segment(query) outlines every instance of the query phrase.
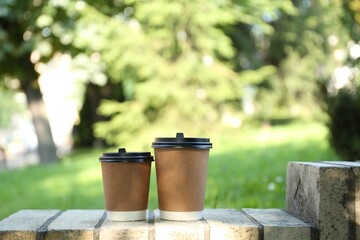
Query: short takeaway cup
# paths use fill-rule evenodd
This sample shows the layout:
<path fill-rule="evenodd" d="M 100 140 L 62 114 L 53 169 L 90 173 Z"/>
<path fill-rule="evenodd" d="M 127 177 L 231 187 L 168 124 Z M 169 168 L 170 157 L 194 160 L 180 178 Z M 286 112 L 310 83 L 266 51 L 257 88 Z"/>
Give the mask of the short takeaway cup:
<path fill-rule="evenodd" d="M 126 152 L 125 148 L 121 148 L 116 152 L 110 152 L 102 154 L 99 159 L 101 164 L 104 194 L 105 206 L 107 213 L 107 219 L 114 221 L 136 221 L 145 219 L 148 201 L 151 166 L 153 159 L 150 152 Z"/>

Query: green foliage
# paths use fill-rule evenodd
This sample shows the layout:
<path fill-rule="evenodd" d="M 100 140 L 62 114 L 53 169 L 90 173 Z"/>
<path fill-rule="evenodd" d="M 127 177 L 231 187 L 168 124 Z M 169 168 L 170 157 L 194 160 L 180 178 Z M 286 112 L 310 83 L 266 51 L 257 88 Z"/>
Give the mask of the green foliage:
<path fill-rule="evenodd" d="M 5 0 L 0 2 L 0 75 L 20 78 L 20 87 L 37 85 L 34 67 L 41 63 L 46 63 L 58 52 L 69 53 L 73 58 L 72 62 L 77 80 L 84 85 L 95 84 L 103 87 L 101 92 L 111 92 L 111 94 L 90 95 L 85 97 L 94 98 L 92 102 L 99 102 L 99 98 L 107 98 L 97 111 L 101 116 L 89 117 L 88 123 L 84 128 L 89 130 L 94 118 L 106 120 L 93 126 L 96 136 L 106 139 L 109 143 L 119 145 L 132 135 L 144 135 L 150 132 L 163 133 L 175 128 L 192 134 L 205 133 L 217 126 L 229 111 L 240 115 L 244 89 L 249 86 L 255 90 L 255 115 L 266 121 L 273 118 L 318 117 L 319 105 L 317 80 L 331 77 L 335 67 L 346 64 L 346 59 L 335 59 L 336 52 L 347 51 L 347 45 L 351 39 L 356 43 L 359 39 L 358 0 L 345 1 L 341 0 L 330 1 L 316 0 L 307 1 L 299 0 L 220 1 L 214 0 L 177 1 L 157 0 L 152 1 L 116 0 L 97 1 L 93 0 L 75 1 L 31 1 Z M 360 66 L 357 59 L 352 66 Z M 109 86 L 113 86 L 113 91 L 108 91 Z"/>
<path fill-rule="evenodd" d="M 330 144 L 343 159 L 353 161 L 360 159 L 360 129 L 359 125 L 360 117 L 360 76 L 358 72 L 360 64 L 360 59 L 357 53 L 353 52 L 352 46 L 360 40 L 359 36 L 360 30 L 359 20 L 357 16 L 359 12 L 360 1 L 356 0 L 342 2 L 343 9 L 342 13 L 338 10 L 333 10 L 342 15 L 339 19 L 345 28 L 339 29 L 343 36 L 339 40 L 338 44 L 333 44 L 334 52 L 340 50 L 343 54 L 343 59 L 337 61 L 337 70 L 340 70 L 339 65 L 346 69 L 352 74 L 347 78 L 343 72 L 340 76 L 331 75 L 333 77 L 324 78 L 331 80 L 321 82 L 322 88 L 322 95 L 325 100 L 324 108 L 328 116 L 329 138 Z M 341 80 L 345 80 L 345 86 L 335 86 L 336 82 Z M 333 22 L 330 16 L 326 16 L 329 22 Z M 338 20 L 334 26 L 338 28 Z"/>
<path fill-rule="evenodd" d="M 117 20 L 112 18 L 108 20 L 108 26 L 114 25 L 113 29 L 104 34 L 110 43 L 99 49 L 108 67 L 108 71 L 113 81 L 119 81 L 123 84 L 126 95 L 126 101 L 122 103 L 113 103 L 109 101 L 104 101 L 99 109 L 99 113 L 109 117 L 109 121 L 95 125 L 95 132 L 97 136 L 105 138 L 110 144 L 121 144 L 127 137 L 140 132 L 146 126 L 150 126 L 155 129 L 177 128 L 194 134 L 205 131 L 215 123 L 220 121 L 225 104 L 239 110 L 243 88 L 246 84 L 260 82 L 275 72 L 274 68 L 267 66 L 250 70 L 239 75 L 234 71 L 235 67 L 233 63 L 236 52 L 232 40 L 225 32 L 224 28 L 233 28 L 240 22 L 258 24 L 265 29 L 272 28 L 262 18 L 260 11 L 254 16 L 250 9 L 257 9 L 258 5 L 247 2 L 245 6 L 234 4 L 228 1 L 167 1 L 159 0 L 141 2 L 125 1 L 134 11 L 134 15 L 127 19 Z M 278 8 L 291 6 L 290 2 L 284 3 L 274 1 L 263 5 L 265 12 L 273 13 Z M 107 111 L 110 107 L 115 112 Z M 98 17 L 105 20 L 107 16 Z"/>
<path fill-rule="evenodd" d="M 98 136 L 107 136 L 106 139 L 110 144 L 123 144 L 126 140 L 131 138 L 138 129 L 145 126 L 144 125 L 148 122 L 144 115 L 145 110 L 143 105 L 139 102 L 133 101 L 129 101 L 121 103 L 114 101 L 108 100 L 104 100 L 102 104 L 99 109 L 100 114 L 106 116 L 111 117 L 111 122 L 106 122 L 98 123 L 95 132 Z"/>
<path fill-rule="evenodd" d="M 346 26 L 351 30 L 352 39 L 356 41 L 360 41 L 360 0 L 351 0 L 347 1 L 344 1 L 344 8 L 346 12 L 347 10 L 347 14 L 344 14 L 343 18 Z"/>
<path fill-rule="evenodd" d="M 266 110 L 265 114 L 267 118 L 276 117 L 278 110 L 282 109 L 285 115 L 294 117 L 317 118 L 321 118 L 321 112 L 318 95 L 318 80 L 326 78 L 331 75 L 335 67 L 342 63 L 334 57 L 334 50 L 341 51 L 345 49 L 349 39 L 349 31 L 343 25 L 342 18 L 344 11 L 342 7 L 343 0 L 331 1 L 322 1 L 318 0 L 306 1 L 298 0 L 300 1 L 293 1 L 298 13 L 292 15 L 288 14 L 283 14 L 278 20 L 273 23 L 275 33 L 269 37 L 270 44 L 264 61 L 277 66 L 278 74 L 273 78 L 259 85 L 259 100 L 260 108 Z M 331 37 L 337 39 L 336 44 L 329 41 Z M 271 111 L 265 106 L 269 104 L 271 107 Z"/>
<path fill-rule="evenodd" d="M 80 57 L 84 63 L 84 58 L 89 58 L 91 57 L 82 53 L 78 41 L 84 38 L 84 31 L 77 31 L 77 22 L 83 5 L 82 1 L 47 1 L 49 0 L 33 1 L 6 0 L 0 2 L 0 73 L 4 76 L 9 76 L 17 78 L 21 81 L 21 88 L 37 80 L 35 76 L 28 77 L 29 73 L 29 68 L 33 70 L 38 63 L 46 63 L 58 52 L 68 52 L 77 57 L 74 62 L 76 68 L 81 69 L 78 64 Z M 104 76 L 100 76 L 103 71 L 103 63 L 97 63 L 97 66 L 88 66 L 89 75 L 95 76 L 94 82 L 102 82 L 99 84 L 104 84 Z M 85 48 L 90 48 L 89 43 Z M 23 66 L 27 65 L 26 71 Z M 82 75 L 79 79 L 83 80 Z"/>
<path fill-rule="evenodd" d="M 360 86 L 354 89 L 344 88 L 341 89 L 335 94 L 328 96 L 327 111 L 329 118 L 329 124 L 330 142 L 332 146 L 341 157 L 345 160 L 355 161 L 360 159 L 360 124 L 359 126 L 360 118 Z"/>
<path fill-rule="evenodd" d="M 36 6 L 30 1 L 23 1 L 10 0 L 6 1 L 1 1 L 0 6 L 0 56 L 0 74 L 2 75 L 7 74 L 16 75 L 19 70 L 17 70 L 18 66 L 16 60 L 20 58 L 27 53 L 31 52 L 33 49 L 35 36 L 32 36 L 35 30 L 30 27 L 31 26 L 35 26 L 35 20 L 42 8 L 42 6 Z M 28 29 L 27 36 L 25 33 Z"/>

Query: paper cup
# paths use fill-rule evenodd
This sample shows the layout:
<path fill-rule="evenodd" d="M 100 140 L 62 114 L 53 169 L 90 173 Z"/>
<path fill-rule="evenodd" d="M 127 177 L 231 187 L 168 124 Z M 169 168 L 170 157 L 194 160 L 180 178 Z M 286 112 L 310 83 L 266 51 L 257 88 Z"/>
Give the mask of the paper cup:
<path fill-rule="evenodd" d="M 103 185 L 105 205 L 107 212 L 107 219 L 115 221 L 135 221 L 145 219 L 148 202 L 149 188 L 152 157 L 150 153 L 144 152 L 126 152 L 125 149 L 119 149 L 119 152 L 115 153 L 103 153 L 100 159 L 102 171 Z"/>
<path fill-rule="evenodd" d="M 197 220 L 203 218 L 204 201 L 205 195 L 208 166 L 209 150 L 212 146 L 208 139 L 204 138 L 184 138 L 183 135 L 178 133 L 176 138 L 157 138 L 153 144 L 155 155 L 155 161 L 157 180 L 158 199 L 160 214 L 160 218 L 170 220 Z"/>

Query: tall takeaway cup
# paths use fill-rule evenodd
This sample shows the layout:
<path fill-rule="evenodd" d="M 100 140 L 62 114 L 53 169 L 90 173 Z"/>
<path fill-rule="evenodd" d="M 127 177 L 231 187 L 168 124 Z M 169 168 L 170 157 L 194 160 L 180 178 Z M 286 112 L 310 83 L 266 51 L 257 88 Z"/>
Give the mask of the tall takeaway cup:
<path fill-rule="evenodd" d="M 149 186 L 150 181 L 151 163 L 153 159 L 150 152 L 126 152 L 125 148 L 121 148 L 116 152 L 103 153 L 99 159 L 101 163 L 103 183 L 105 206 L 107 213 L 107 219 L 114 221 L 135 221 L 145 219 L 148 202 Z"/>
<path fill-rule="evenodd" d="M 208 138 L 185 138 L 182 132 L 177 134 L 175 138 L 156 138 L 152 145 L 154 149 L 157 181 L 158 201 L 160 213 L 160 218 L 168 220 L 197 220 L 203 218 L 204 200 L 205 196 L 206 182 L 208 167 L 209 149 L 213 147 Z"/>

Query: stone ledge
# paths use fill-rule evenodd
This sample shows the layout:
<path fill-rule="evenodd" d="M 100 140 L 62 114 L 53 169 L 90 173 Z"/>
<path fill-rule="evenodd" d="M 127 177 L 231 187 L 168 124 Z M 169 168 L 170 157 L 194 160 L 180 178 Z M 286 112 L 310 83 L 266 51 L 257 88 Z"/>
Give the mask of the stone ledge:
<path fill-rule="evenodd" d="M 21 210 L 0 222 L 0 239 L 21 239 L 25 240 L 36 239 L 42 236 L 46 233 L 47 229 L 48 228 L 44 228 L 45 224 L 49 219 L 49 221 L 61 212 L 58 210 Z"/>
<path fill-rule="evenodd" d="M 312 228 L 309 225 L 278 209 L 244 209 L 242 212 L 234 209 L 205 209 L 204 214 L 204 219 L 197 221 L 167 221 L 159 219 L 159 211 L 148 211 L 147 219 L 143 221 L 129 222 L 112 222 L 105 219 L 105 210 L 68 210 L 63 212 L 58 210 L 22 210 L 8 217 L 0 222 L 0 239 L 8 240 L 19 239 L 115 239 L 223 239 L 256 240 L 295 240 L 299 239 L 304 240 L 313 240 L 310 233 Z"/>
<path fill-rule="evenodd" d="M 286 192 L 287 204 L 287 211 L 312 225 L 319 230 L 319 240 L 339 240 L 337 239 L 349 240 L 360 239 L 360 162 L 330 161 L 325 161 L 323 162 L 289 162 L 287 172 L 287 188 Z"/>
<path fill-rule="evenodd" d="M 298 240 L 312 239 L 312 228 L 307 224 L 283 211 L 278 209 L 244 209 L 244 212 L 251 216 L 251 217 L 261 225 L 262 233 L 264 239 L 269 240 L 285 239 Z"/>

